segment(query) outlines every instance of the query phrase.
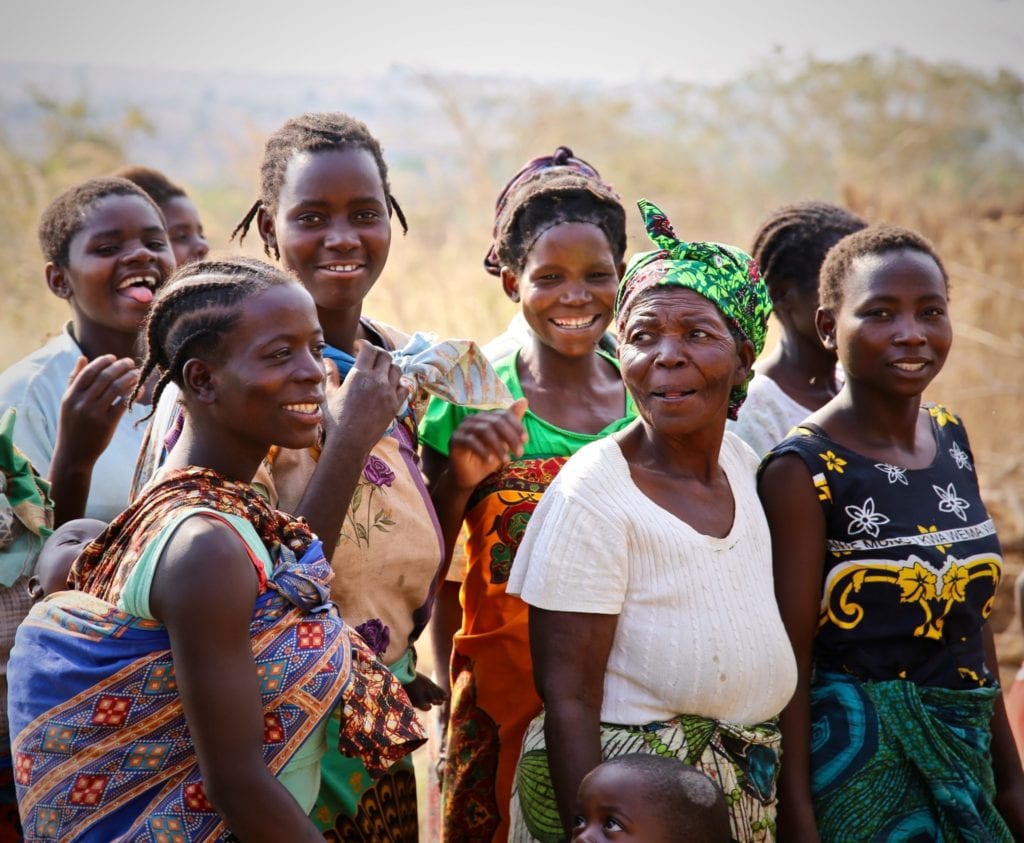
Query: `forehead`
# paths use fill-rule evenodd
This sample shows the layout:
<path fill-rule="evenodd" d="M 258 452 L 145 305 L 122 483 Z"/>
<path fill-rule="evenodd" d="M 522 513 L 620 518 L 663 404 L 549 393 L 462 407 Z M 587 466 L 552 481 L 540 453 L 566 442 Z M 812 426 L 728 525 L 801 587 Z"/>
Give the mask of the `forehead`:
<path fill-rule="evenodd" d="M 89 518 L 73 519 L 63 524 L 52 533 L 50 539 L 55 542 L 65 538 L 74 538 L 78 540 L 91 540 L 98 536 L 107 526 L 104 522 Z"/>
<path fill-rule="evenodd" d="M 534 242 L 527 256 L 527 263 L 535 264 L 553 260 L 581 259 L 613 261 L 611 247 L 605 234 L 599 226 L 589 222 L 572 221 L 555 224 L 544 231 Z"/>
<path fill-rule="evenodd" d="M 650 287 L 638 294 L 627 315 L 626 325 L 638 320 L 655 320 L 663 322 L 697 318 L 715 321 L 726 327 L 725 318 L 716 304 L 693 289 L 674 285 Z"/>
<path fill-rule="evenodd" d="M 195 224 L 199 222 L 199 214 L 196 205 L 186 196 L 175 196 L 165 202 L 161 207 L 168 227 L 188 223 Z"/>
<path fill-rule="evenodd" d="M 383 185 L 376 160 L 370 151 L 356 147 L 295 152 L 289 159 L 285 169 L 280 198 L 281 204 L 289 204 L 314 201 L 332 204 L 344 204 L 354 199 L 374 198 L 383 203 L 385 199 Z"/>
<path fill-rule="evenodd" d="M 72 239 L 108 231 L 113 232 L 152 229 L 164 229 L 164 222 L 155 207 L 143 197 L 134 195 L 108 195 L 99 199 L 82 209 L 82 225 Z"/>
<path fill-rule="evenodd" d="M 312 296 L 298 283 L 288 283 L 273 286 L 242 301 L 238 321 L 230 334 L 235 337 L 244 336 L 246 344 L 264 341 L 283 333 L 299 332 L 312 334 L 320 330 Z"/>
<path fill-rule="evenodd" d="M 939 267 L 931 256 L 916 249 L 900 249 L 877 254 L 860 255 L 852 261 L 850 275 L 847 282 L 844 298 L 881 295 L 894 296 L 911 295 L 933 295 L 946 296 L 947 286 Z"/>

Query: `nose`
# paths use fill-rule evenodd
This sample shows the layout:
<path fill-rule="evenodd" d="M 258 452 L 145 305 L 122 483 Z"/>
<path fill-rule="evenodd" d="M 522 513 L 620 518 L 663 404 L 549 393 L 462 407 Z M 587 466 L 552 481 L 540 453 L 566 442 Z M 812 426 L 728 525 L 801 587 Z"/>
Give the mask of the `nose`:
<path fill-rule="evenodd" d="M 560 298 L 562 304 L 579 306 L 590 302 L 593 298 L 592 293 L 585 281 L 578 280 L 568 282 L 565 287 Z"/>
<path fill-rule="evenodd" d="M 314 354 L 311 350 L 307 349 L 301 355 L 295 370 L 295 379 L 302 382 L 318 383 L 323 382 L 326 378 L 326 371 L 323 359 Z"/>
<path fill-rule="evenodd" d="M 896 332 L 894 336 L 894 343 L 902 345 L 920 346 L 927 342 L 927 338 L 924 330 L 919 320 L 912 314 L 908 314 L 900 318 L 896 326 Z"/>
<path fill-rule="evenodd" d="M 197 261 L 203 260 L 209 252 L 209 247 L 205 239 L 200 236 L 196 236 L 194 244 L 191 253 L 192 260 Z"/>
<path fill-rule="evenodd" d="M 666 368 L 674 368 L 688 364 L 688 361 L 685 344 L 681 339 L 673 337 L 662 337 L 656 350 L 657 354 L 655 361 L 656 365 Z"/>
<path fill-rule="evenodd" d="M 338 220 L 329 226 L 324 236 L 324 245 L 328 248 L 343 250 L 351 250 L 359 246 L 359 238 L 353 226 L 349 224 L 347 220 Z"/>
<path fill-rule="evenodd" d="M 149 248 L 146 244 L 141 242 L 124 253 L 123 260 L 128 263 L 154 263 L 156 260 L 156 253 Z"/>

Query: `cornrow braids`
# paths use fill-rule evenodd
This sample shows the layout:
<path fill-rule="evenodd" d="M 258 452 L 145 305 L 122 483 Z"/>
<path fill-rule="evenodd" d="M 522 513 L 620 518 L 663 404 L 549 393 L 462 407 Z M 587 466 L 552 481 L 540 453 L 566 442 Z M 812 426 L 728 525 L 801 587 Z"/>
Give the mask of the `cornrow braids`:
<path fill-rule="evenodd" d="M 494 252 L 498 265 L 508 266 L 516 275 L 522 272 L 530 251 L 538 238 L 553 226 L 567 222 L 582 222 L 594 224 L 605 234 L 616 262 L 621 262 L 626 251 L 626 215 L 618 195 L 610 186 L 597 177 L 587 175 L 574 168 L 558 166 L 537 171 L 519 184 L 509 194 L 495 224 L 495 243 Z"/>
<path fill-rule="evenodd" d="M 830 248 L 844 237 L 866 227 L 867 223 L 854 213 L 835 205 L 817 201 L 806 201 L 783 206 L 774 211 L 761 225 L 755 235 L 752 254 L 774 299 L 784 283 L 794 283 L 802 290 L 814 290 L 818 285 L 820 268 Z"/>
<path fill-rule="evenodd" d="M 844 238 L 829 251 L 821 270 L 820 306 L 835 309 L 841 304 L 844 285 L 852 270 L 853 264 L 858 258 L 871 255 L 880 255 L 903 250 L 914 250 L 929 256 L 938 266 L 948 293 L 949 279 L 945 266 L 930 241 L 921 235 L 911 230 L 891 225 L 883 224 L 867 227 Z"/>
<path fill-rule="evenodd" d="M 137 185 L 151 197 L 158 206 L 162 207 L 174 198 L 187 196 L 184 189 L 170 180 L 166 175 L 156 169 L 139 165 L 130 165 L 117 170 L 113 175 L 130 181 Z"/>
<path fill-rule="evenodd" d="M 68 264 L 70 243 L 74 237 L 85 225 L 88 211 L 95 203 L 109 196 L 137 196 L 152 206 L 162 222 L 163 215 L 156 203 L 138 186 L 127 179 L 115 177 L 102 177 L 90 179 L 59 194 L 47 207 L 41 216 L 38 231 L 38 240 L 45 260 L 66 268 Z"/>
<path fill-rule="evenodd" d="M 341 112 L 311 112 L 289 120 L 267 139 L 261 166 L 261 195 L 232 232 L 232 240 L 237 236 L 242 243 L 260 207 L 273 216 L 276 210 L 288 163 L 295 153 L 330 150 L 363 149 L 373 156 L 380 175 L 389 216 L 393 210 L 405 234 L 409 230 L 405 215 L 391 192 L 387 168 L 380 144 L 362 121 Z M 264 251 L 270 257 L 270 247 L 264 244 Z M 274 257 L 279 259 L 279 251 L 275 246 Z"/>
<path fill-rule="evenodd" d="M 236 323 L 240 315 L 239 303 L 278 285 L 299 283 L 291 275 L 262 261 L 250 258 L 238 258 L 233 260 L 205 261 L 184 265 L 158 292 L 149 311 L 145 328 L 146 350 L 138 384 L 131 397 L 134 402 L 151 374 L 160 372 L 153 394 L 151 407 L 155 409 L 167 384 L 173 382 L 182 387 L 182 368 L 189 358 L 215 351 L 221 339 Z"/>

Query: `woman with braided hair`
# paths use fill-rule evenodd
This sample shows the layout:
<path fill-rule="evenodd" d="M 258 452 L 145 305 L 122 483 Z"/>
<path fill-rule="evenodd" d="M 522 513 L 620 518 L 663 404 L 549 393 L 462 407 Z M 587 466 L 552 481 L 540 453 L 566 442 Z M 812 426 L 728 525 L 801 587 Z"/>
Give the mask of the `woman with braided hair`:
<path fill-rule="evenodd" d="M 158 295 L 148 322 L 149 352 L 140 378 L 158 373 L 157 392 L 173 381 L 188 411 L 189 423 L 163 468 L 137 499 L 76 559 L 70 579 L 76 588 L 37 604 L 19 633 L 10 664 L 11 712 L 19 803 L 27 837 L 102 841 L 182 836 L 192 840 L 316 840 L 322 837 L 308 816 L 317 796 L 328 714 L 341 703 L 346 709 L 339 747 L 379 773 L 424 741 L 413 710 L 398 682 L 329 604 L 331 570 L 306 523 L 271 509 L 249 482 L 271 445 L 301 447 L 315 441 L 324 399 L 323 338 L 310 295 L 291 277 L 257 261 L 189 265 Z M 374 392 L 363 412 L 386 414 L 405 399 L 406 390 L 390 367 L 359 360 L 352 378 Z"/>
<path fill-rule="evenodd" d="M 755 374 L 749 386 L 747 399 L 737 420 L 728 422 L 727 427 L 750 445 L 758 455 L 763 455 L 786 435 L 791 428 L 835 396 L 841 384 L 834 352 L 823 345 L 817 335 L 814 322 L 818 303 L 819 272 L 828 250 L 842 238 L 865 227 L 864 220 L 844 208 L 820 201 L 806 201 L 778 207 L 762 224 L 755 235 L 752 256 L 758 265 L 772 301 L 773 312 L 781 331 L 779 340 L 772 350 L 755 362 Z"/>

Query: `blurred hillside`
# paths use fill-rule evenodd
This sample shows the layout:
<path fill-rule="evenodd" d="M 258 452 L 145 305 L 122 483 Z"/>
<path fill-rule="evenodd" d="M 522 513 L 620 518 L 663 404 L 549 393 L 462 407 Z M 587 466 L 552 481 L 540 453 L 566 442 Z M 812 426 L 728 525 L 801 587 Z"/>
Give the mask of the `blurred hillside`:
<path fill-rule="evenodd" d="M 400 326 L 488 340 L 515 312 L 481 264 L 489 239 L 494 198 L 507 177 L 527 159 L 565 143 L 598 167 L 629 203 L 643 195 L 659 201 L 684 235 L 748 245 L 759 221 L 776 205 L 808 197 L 843 202 L 870 219 L 915 227 L 934 240 L 951 271 L 958 345 L 931 394 L 965 415 L 988 498 L 1011 545 L 1024 539 L 1024 439 L 1020 369 L 1024 355 L 1024 236 L 1024 80 L 1008 73 L 990 75 L 895 54 L 835 62 L 781 60 L 727 84 L 710 87 L 661 80 L 646 86 L 549 85 L 513 79 L 428 76 L 403 70 L 355 79 L 115 71 L 0 63 L 0 201 L 9 234 L 0 241 L 6 307 L 0 315 L 0 366 L 6 366 L 39 344 L 66 316 L 65 306 L 45 291 L 35 233 L 38 214 L 57 190 L 130 161 L 160 167 L 190 190 L 203 214 L 215 253 L 238 251 L 226 237 L 255 197 L 259 159 L 265 135 L 289 116 L 305 110 L 346 110 L 362 118 L 383 143 L 394 191 L 411 220 L 407 238 L 396 233 L 389 265 L 367 311 Z M 630 249 L 648 248 L 633 213 Z M 258 254 L 258 245 L 246 241 L 244 252 Z"/>

